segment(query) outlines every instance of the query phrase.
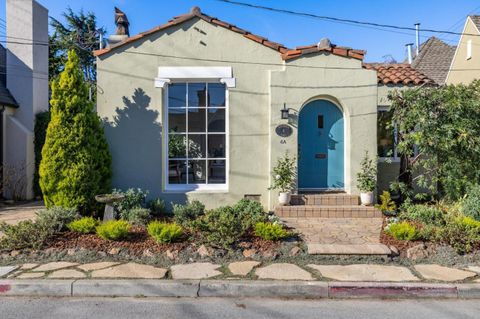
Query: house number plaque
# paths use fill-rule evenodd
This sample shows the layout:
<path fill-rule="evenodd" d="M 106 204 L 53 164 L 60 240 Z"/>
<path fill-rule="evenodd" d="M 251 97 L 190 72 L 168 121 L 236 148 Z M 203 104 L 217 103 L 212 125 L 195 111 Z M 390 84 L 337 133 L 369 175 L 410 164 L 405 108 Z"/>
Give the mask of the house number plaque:
<path fill-rule="evenodd" d="M 281 137 L 289 137 L 292 133 L 292 129 L 290 126 L 285 124 L 280 124 L 282 125 L 278 125 L 275 130 L 277 135 Z"/>

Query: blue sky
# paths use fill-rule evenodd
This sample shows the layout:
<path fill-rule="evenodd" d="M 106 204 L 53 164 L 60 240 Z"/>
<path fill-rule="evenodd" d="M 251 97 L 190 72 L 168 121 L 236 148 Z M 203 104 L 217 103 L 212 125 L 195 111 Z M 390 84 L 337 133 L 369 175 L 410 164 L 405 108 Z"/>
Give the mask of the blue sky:
<path fill-rule="evenodd" d="M 322 38 L 327 37 L 336 44 L 367 50 L 366 61 L 383 61 L 385 55 L 391 55 L 399 62 L 405 58 L 405 44 L 416 40 L 413 32 L 405 31 L 406 34 L 324 21 L 311 18 L 306 18 L 254 9 L 239 7 L 211 0 L 38 0 L 41 4 L 48 8 L 51 16 L 58 18 L 68 5 L 75 11 L 82 9 L 86 11 L 93 11 L 98 18 L 99 25 L 105 26 L 108 32 L 114 32 L 113 7 L 117 6 L 127 14 L 131 23 L 131 35 L 141 32 L 163 23 L 174 16 L 188 12 L 195 5 L 200 6 L 203 12 L 239 26 L 250 31 L 291 47 L 316 43 Z M 422 28 L 449 30 L 461 32 L 467 14 L 480 14 L 480 2 L 476 0 L 405 0 L 401 1 L 371 0 L 297 0 L 293 1 L 279 0 L 241 0 L 244 2 L 253 3 L 328 16 L 412 27 L 415 22 L 422 22 Z M 444 38 L 451 44 L 458 42 L 458 36 L 448 36 L 441 34 L 439 38 Z M 5 4 L 0 9 L 0 17 L 5 18 Z M 421 38 L 423 42 L 430 34 L 423 33 Z"/>

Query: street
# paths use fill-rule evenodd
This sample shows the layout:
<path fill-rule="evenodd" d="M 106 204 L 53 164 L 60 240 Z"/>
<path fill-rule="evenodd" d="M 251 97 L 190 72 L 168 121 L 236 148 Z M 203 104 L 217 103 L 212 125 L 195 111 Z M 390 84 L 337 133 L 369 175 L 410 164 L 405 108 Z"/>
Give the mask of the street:
<path fill-rule="evenodd" d="M 478 318 L 480 311 L 480 305 L 477 300 L 398 300 L 394 301 L 370 300 L 289 300 L 267 299 L 231 299 L 209 298 L 194 299 L 188 298 L 177 299 L 173 298 L 46 298 L 6 298 L 0 298 L 0 318 L 5 319 L 30 318 L 68 319 L 85 318 L 113 318 L 117 319 L 128 318 L 246 318 L 323 318 L 363 318 L 367 319 L 386 318 L 392 319 L 425 318 L 441 319 L 446 318 Z"/>

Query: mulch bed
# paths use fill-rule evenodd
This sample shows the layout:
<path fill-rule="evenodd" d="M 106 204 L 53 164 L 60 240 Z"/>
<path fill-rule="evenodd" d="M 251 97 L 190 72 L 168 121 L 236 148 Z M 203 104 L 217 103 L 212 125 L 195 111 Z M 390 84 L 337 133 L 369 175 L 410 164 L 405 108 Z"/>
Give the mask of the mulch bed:
<path fill-rule="evenodd" d="M 129 254 L 134 255 L 142 255 L 147 249 L 150 254 L 161 254 L 167 252 L 168 250 L 181 252 L 188 249 L 193 252 L 197 250 L 200 245 L 198 235 L 192 234 L 185 236 L 183 241 L 176 243 L 160 244 L 154 241 L 142 227 L 133 227 L 127 239 L 120 241 L 111 241 L 105 240 L 94 234 L 80 234 L 68 231 L 60 234 L 51 239 L 45 247 L 56 250 L 83 249 L 94 251 L 100 251 L 107 252 L 114 248 L 118 248 L 124 250 L 128 250 Z M 251 236 L 246 236 L 237 244 L 237 249 L 243 250 L 248 249 L 253 249 L 259 252 L 275 251 L 281 246 L 281 242 L 274 242 Z"/>
<path fill-rule="evenodd" d="M 399 251 L 401 256 L 405 255 L 407 250 L 412 247 L 422 243 L 421 241 L 412 241 L 398 240 L 389 235 L 390 234 L 385 233 L 384 228 L 386 227 L 387 223 L 387 219 L 385 216 L 383 219 L 382 230 L 380 236 L 380 243 L 381 243 L 387 246 L 395 246 Z"/>

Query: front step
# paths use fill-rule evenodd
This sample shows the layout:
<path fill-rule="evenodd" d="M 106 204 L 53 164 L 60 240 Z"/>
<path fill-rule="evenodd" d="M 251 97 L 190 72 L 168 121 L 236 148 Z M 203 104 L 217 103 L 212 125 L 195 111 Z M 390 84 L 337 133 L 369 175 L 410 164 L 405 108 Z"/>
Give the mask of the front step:
<path fill-rule="evenodd" d="M 332 206 L 302 205 L 294 205 L 292 206 L 279 206 L 275 207 L 275 214 L 279 217 L 286 217 L 303 218 L 307 217 L 322 218 L 382 218 L 382 212 L 374 207 L 372 206 L 360 206 L 356 205 Z"/>
<path fill-rule="evenodd" d="M 353 244 L 330 244 L 312 243 L 308 243 L 307 246 L 309 254 L 330 255 L 372 255 L 387 256 L 391 254 L 391 250 L 385 245 L 379 243 L 377 244 L 361 244 L 357 245 Z"/>
<path fill-rule="evenodd" d="M 359 205 L 359 197 L 355 195 L 352 195 L 340 193 L 324 193 L 322 194 L 304 194 L 292 195 L 291 202 L 292 205 L 307 205 L 330 206 L 342 206 Z"/>

